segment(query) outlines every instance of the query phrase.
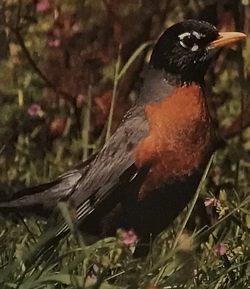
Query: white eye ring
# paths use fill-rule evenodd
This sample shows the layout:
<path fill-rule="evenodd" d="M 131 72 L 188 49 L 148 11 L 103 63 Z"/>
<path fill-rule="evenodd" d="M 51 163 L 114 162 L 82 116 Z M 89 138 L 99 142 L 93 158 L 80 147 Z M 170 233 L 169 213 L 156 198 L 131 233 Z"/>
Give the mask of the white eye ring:
<path fill-rule="evenodd" d="M 192 31 L 192 33 L 186 32 L 183 33 L 178 36 L 178 37 L 180 40 L 180 45 L 184 48 L 188 48 L 190 49 L 182 40 L 186 37 L 188 37 L 192 35 L 193 36 L 198 40 L 202 37 L 204 36 L 195 31 Z M 196 44 L 194 44 L 190 50 L 194 52 L 198 50 L 199 48 L 200 47 Z"/>
<path fill-rule="evenodd" d="M 196 51 L 200 48 L 199 47 L 197 44 L 194 44 L 191 49 L 191 51 L 195 52 Z M 180 45 L 184 48 L 189 48 L 181 41 L 180 40 Z"/>

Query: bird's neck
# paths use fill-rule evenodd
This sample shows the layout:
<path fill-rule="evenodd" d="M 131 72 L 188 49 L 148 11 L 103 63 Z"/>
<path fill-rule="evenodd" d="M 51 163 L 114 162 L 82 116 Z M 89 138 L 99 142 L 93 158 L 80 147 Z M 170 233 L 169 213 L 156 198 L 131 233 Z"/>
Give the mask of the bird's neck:
<path fill-rule="evenodd" d="M 181 75 L 177 75 L 165 72 L 165 70 L 155 69 L 150 67 L 143 73 L 144 82 L 141 91 L 140 97 L 137 104 L 141 105 L 160 102 L 167 96 L 165 95 L 170 95 L 173 91 L 175 89 L 179 87 L 192 85 L 195 84 L 202 87 L 201 83 L 197 81 L 185 81 Z"/>

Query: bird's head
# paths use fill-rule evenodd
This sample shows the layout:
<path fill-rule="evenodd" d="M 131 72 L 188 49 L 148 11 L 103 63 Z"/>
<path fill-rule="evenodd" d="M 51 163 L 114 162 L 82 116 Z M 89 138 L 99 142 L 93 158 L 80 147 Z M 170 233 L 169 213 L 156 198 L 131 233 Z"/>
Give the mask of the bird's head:
<path fill-rule="evenodd" d="M 187 21 L 180 22 L 172 26 L 165 31 L 159 39 L 153 50 L 150 62 L 152 68 L 164 70 L 169 77 L 178 82 L 185 83 L 189 83 L 194 82 L 198 83 L 202 82 L 210 62 L 212 56 L 217 49 L 228 44 L 233 43 L 239 40 L 247 38 L 245 34 L 236 32 L 229 32 L 219 33 L 217 29 L 211 24 L 203 21 L 193 20 L 185 20 Z"/>

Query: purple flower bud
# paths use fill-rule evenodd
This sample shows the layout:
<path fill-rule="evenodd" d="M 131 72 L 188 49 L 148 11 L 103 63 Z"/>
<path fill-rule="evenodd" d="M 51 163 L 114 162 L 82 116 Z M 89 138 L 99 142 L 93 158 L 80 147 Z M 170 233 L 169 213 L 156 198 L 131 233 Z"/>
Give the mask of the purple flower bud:
<path fill-rule="evenodd" d="M 133 230 L 128 230 L 130 231 L 125 231 L 122 236 L 122 240 L 123 244 L 129 246 L 127 245 L 131 245 L 135 243 L 138 239 L 137 235 L 135 234 Z"/>
<path fill-rule="evenodd" d="M 226 245 L 222 242 L 220 242 L 216 244 L 215 251 L 218 256 L 223 256 L 226 252 Z"/>
<path fill-rule="evenodd" d="M 29 108 L 28 110 L 28 114 L 31 116 L 42 116 L 43 112 L 40 106 L 36 104 L 32 104 Z"/>
<path fill-rule="evenodd" d="M 49 43 L 48 43 L 50 47 L 59 47 L 61 42 L 59 39 L 53 39 L 49 40 Z"/>
<path fill-rule="evenodd" d="M 44 12 L 50 9 L 51 5 L 49 0 L 38 0 L 38 1 L 36 5 L 36 11 L 39 12 Z"/>
<path fill-rule="evenodd" d="M 204 204 L 206 207 L 210 206 L 214 204 L 215 200 L 214 198 L 205 198 L 204 203 Z"/>

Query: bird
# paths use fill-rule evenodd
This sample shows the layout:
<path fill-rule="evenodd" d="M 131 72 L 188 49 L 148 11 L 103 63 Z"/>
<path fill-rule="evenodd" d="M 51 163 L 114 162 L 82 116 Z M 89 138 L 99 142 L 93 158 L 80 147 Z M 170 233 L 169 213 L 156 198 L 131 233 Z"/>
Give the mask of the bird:
<path fill-rule="evenodd" d="M 216 52 L 222 47 L 246 38 L 245 34 L 238 32 L 220 32 L 211 23 L 190 19 L 175 24 L 168 28 L 159 38 L 153 49 L 148 66 L 143 74 L 143 82 L 138 99 L 124 117 L 116 131 L 99 152 L 95 153 L 82 163 L 51 182 L 24 189 L 14 194 L 8 199 L 0 201 L 0 214 L 17 213 L 23 217 L 31 215 L 47 219 L 52 216 L 59 202 L 64 202 L 74 210 L 74 222 L 84 233 L 102 238 L 115 235 L 118 229 L 133 230 L 142 241 L 153 239 L 173 222 L 188 204 L 194 195 L 209 160 L 215 149 L 216 133 L 211 122 L 204 94 L 204 76 Z M 70 231 L 66 223 L 62 220 L 57 235 Z"/>

